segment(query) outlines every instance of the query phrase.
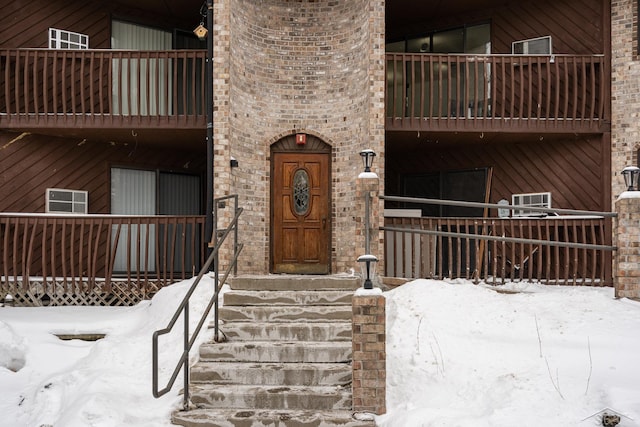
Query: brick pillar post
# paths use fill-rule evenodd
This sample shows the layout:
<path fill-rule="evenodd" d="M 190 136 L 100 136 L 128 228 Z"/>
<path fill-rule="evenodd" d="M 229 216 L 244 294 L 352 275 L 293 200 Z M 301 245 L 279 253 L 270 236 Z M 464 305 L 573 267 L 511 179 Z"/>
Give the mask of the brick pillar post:
<path fill-rule="evenodd" d="M 614 241 L 618 248 L 614 255 L 613 270 L 613 277 L 616 297 L 625 298 L 640 299 L 640 191 L 622 192 L 615 204 L 615 208 L 618 215 L 614 222 Z"/>
<path fill-rule="evenodd" d="M 355 294 L 352 301 L 353 307 L 352 330 L 353 328 L 352 361 L 353 380 L 352 384 L 353 400 L 353 411 L 358 412 L 366 412 L 381 415 L 386 413 L 386 327 L 385 298 L 380 289 L 367 290 L 360 288 Z"/>

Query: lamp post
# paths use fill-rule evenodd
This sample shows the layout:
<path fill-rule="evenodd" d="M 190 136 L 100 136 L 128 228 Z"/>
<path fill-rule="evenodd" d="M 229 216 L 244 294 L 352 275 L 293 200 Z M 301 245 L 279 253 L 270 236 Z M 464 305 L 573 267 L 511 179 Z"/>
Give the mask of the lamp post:
<path fill-rule="evenodd" d="M 364 165 L 364 172 L 371 172 L 371 168 L 376 154 L 372 149 L 366 149 L 360 152 L 360 156 L 362 157 Z"/>
<path fill-rule="evenodd" d="M 627 191 L 637 191 L 636 188 L 638 184 L 638 180 L 640 173 L 640 168 L 635 166 L 626 166 L 621 172 L 624 178 L 625 184 L 627 187 Z"/>
<path fill-rule="evenodd" d="M 360 265 L 362 274 L 364 280 L 363 289 L 373 289 L 373 284 L 372 280 L 375 275 L 376 265 L 378 261 L 377 257 L 370 254 L 370 203 L 371 195 L 368 189 L 365 193 L 365 210 L 364 214 L 365 240 L 365 255 L 358 257 L 357 261 Z M 371 169 L 376 153 L 371 149 L 365 149 L 359 153 L 363 161 L 364 169 L 364 173 L 371 173 Z"/>

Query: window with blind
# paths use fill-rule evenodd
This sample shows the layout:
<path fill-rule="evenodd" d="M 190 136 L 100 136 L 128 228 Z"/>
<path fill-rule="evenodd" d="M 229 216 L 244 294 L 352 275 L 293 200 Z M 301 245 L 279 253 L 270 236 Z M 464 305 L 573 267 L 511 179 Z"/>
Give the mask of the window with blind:
<path fill-rule="evenodd" d="M 171 106 L 172 81 L 170 78 L 172 65 L 171 60 L 151 57 L 149 58 L 117 58 L 112 60 L 113 83 L 112 88 L 114 114 L 131 115 L 172 115 Z M 112 49 L 127 50 L 164 51 L 172 49 L 172 40 L 173 36 L 171 32 L 122 21 L 114 20 L 112 24 L 112 30 L 111 45 Z"/>
<path fill-rule="evenodd" d="M 195 175 L 181 174 L 150 170 L 144 170 L 113 167 L 111 171 L 111 214 L 131 215 L 202 215 L 202 195 L 200 177 Z M 169 235 L 185 236 L 200 235 L 196 232 L 192 234 L 191 225 L 152 225 L 142 224 L 121 228 L 114 267 L 115 272 L 124 272 L 129 264 L 133 270 L 138 269 L 138 259 L 140 259 L 140 268 L 150 271 L 155 271 L 156 250 L 159 254 L 168 253 L 164 249 L 164 239 L 157 239 L 156 236 Z M 186 245 L 186 266 L 190 271 L 199 269 L 199 249 L 194 254 L 191 248 L 200 248 L 200 241 Z M 168 252 L 174 254 L 173 272 L 181 272 L 182 248 L 179 246 Z M 138 249 L 138 240 L 145 243 L 139 246 L 141 252 L 139 257 L 127 254 L 135 254 Z M 121 242 L 129 242 L 129 251 L 127 251 L 127 244 Z"/>

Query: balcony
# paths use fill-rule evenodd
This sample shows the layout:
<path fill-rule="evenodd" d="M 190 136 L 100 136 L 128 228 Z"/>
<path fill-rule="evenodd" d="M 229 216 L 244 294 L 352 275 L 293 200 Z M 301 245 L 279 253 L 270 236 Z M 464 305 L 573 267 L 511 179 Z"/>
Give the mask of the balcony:
<path fill-rule="evenodd" d="M 0 213 L 0 295 L 11 294 L 22 305 L 39 305 L 44 297 L 52 305 L 81 304 L 109 305 L 116 304 L 132 304 L 151 295 L 164 286 L 194 276 L 204 263 L 205 255 L 204 216 L 160 216 L 72 215 Z"/>
<path fill-rule="evenodd" d="M 605 132 L 610 123 L 608 73 L 604 55 L 560 55 L 540 56 L 506 55 L 386 54 L 386 130 L 439 131 L 524 132 Z"/>
<path fill-rule="evenodd" d="M 68 50 L 30 49 L 0 49 L 0 128 L 21 130 L 82 128 L 87 129 L 115 129 L 124 128 L 147 129 L 179 129 L 204 131 L 206 124 L 204 99 L 206 51 L 195 50 L 169 51 Z"/>

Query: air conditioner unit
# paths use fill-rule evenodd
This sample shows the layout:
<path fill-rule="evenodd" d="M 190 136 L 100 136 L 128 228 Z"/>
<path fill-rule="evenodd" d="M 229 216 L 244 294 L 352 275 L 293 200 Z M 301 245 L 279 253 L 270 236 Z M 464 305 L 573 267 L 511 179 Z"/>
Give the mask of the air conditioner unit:
<path fill-rule="evenodd" d="M 523 40 L 516 41 L 512 42 L 512 54 L 529 55 L 552 55 L 552 41 L 551 36 L 544 36 L 540 37 Z"/>
<path fill-rule="evenodd" d="M 542 192 L 540 193 L 534 193 L 512 194 L 512 205 L 514 206 L 538 207 L 547 208 L 551 208 L 551 192 Z M 512 209 L 512 217 L 546 216 L 546 213 L 528 210 Z"/>
<path fill-rule="evenodd" d="M 88 213 L 88 192 L 86 191 L 52 188 L 46 188 L 46 213 L 53 213 L 84 214 Z"/>

